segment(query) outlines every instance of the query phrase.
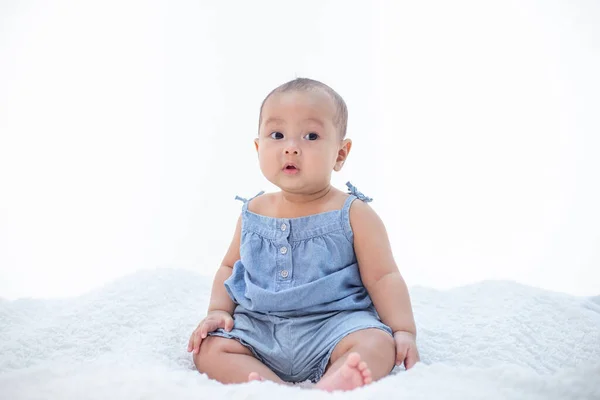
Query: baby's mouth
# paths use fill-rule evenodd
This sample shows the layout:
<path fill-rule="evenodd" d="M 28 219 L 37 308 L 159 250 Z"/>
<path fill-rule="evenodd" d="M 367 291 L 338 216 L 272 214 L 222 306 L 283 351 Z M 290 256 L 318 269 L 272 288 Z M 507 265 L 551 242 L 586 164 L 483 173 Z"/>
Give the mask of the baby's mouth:
<path fill-rule="evenodd" d="M 296 165 L 292 164 L 286 164 L 283 169 L 283 172 L 287 174 L 294 174 L 298 173 L 299 170 Z"/>

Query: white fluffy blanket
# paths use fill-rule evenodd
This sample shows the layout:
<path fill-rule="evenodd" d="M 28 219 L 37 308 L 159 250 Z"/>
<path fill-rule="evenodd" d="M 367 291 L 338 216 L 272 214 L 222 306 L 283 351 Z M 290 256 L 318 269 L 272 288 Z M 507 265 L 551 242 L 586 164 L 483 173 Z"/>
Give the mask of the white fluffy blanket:
<path fill-rule="evenodd" d="M 205 312 L 210 292 L 210 280 L 187 270 L 160 269 L 142 271 L 118 280 L 98 290 L 76 298 L 53 300 L 22 299 L 15 301 L 0 300 L 0 399 L 244 399 L 347 398 L 452 399 L 600 399 L 600 297 L 576 297 L 503 281 L 489 281 L 445 291 L 413 287 L 411 293 L 419 332 L 418 340 L 422 361 L 409 371 L 401 369 L 378 382 L 351 392 L 329 394 L 298 385 L 288 386 L 255 382 L 238 385 L 221 385 L 196 372 L 186 347 L 189 336 Z"/>

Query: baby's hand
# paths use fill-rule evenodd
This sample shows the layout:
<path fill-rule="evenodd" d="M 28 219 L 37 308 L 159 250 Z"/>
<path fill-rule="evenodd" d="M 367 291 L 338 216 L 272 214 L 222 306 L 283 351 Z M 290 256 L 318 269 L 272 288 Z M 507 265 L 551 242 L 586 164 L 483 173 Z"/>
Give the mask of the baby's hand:
<path fill-rule="evenodd" d="M 206 338 L 208 333 L 212 332 L 220 328 L 224 329 L 227 331 L 231 331 L 234 325 L 234 321 L 231 315 L 225 311 L 211 311 L 200 323 L 191 336 L 189 341 L 187 350 L 188 352 L 193 351 L 193 354 L 198 354 L 202 340 Z"/>
<path fill-rule="evenodd" d="M 406 370 L 412 368 L 420 359 L 416 344 L 415 335 L 409 332 L 402 331 L 398 331 L 394 333 L 394 337 L 396 346 L 396 365 L 400 365 L 404 362 Z"/>

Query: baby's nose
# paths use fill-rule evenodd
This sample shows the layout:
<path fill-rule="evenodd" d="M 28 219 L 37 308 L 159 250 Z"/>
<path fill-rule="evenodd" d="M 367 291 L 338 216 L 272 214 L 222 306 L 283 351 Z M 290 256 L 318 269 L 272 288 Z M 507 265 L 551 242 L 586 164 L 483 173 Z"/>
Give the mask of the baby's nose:
<path fill-rule="evenodd" d="M 294 145 L 290 145 L 285 148 L 285 154 L 292 154 L 299 155 L 300 153 L 300 148 Z"/>

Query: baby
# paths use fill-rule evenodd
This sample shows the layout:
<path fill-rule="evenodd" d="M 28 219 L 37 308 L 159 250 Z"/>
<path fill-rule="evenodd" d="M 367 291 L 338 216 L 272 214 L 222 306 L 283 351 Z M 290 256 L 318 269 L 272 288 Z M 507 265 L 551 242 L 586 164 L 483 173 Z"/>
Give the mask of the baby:
<path fill-rule="evenodd" d="M 258 138 L 254 140 L 262 174 L 282 191 L 274 193 L 260 194 L 244 202 L 231 244 L 214 279 L 208 312 L 191 336 L 188 346 L 198 370 L 223 383 L 237 383 L 255 380 L 268 380 L 280 383 L 311 381 L 324 391 L 350 390 L 370 383 L 388 375 L 396 363 L 411 368 L 419 359 L 416 343 L 416 329 L 407 287 L 394 261 L 384 224 L 367 202 L 372 201 L 348 182 L 349 194 L 330 186 L 332 171 L 341 171 L 353 144 L 346 138 L 347 110 L 344 100 L 332 89 L 323 83 L 308 79 L 296 79 L 274 89 L 264 100 L 260 110 Z"/>

